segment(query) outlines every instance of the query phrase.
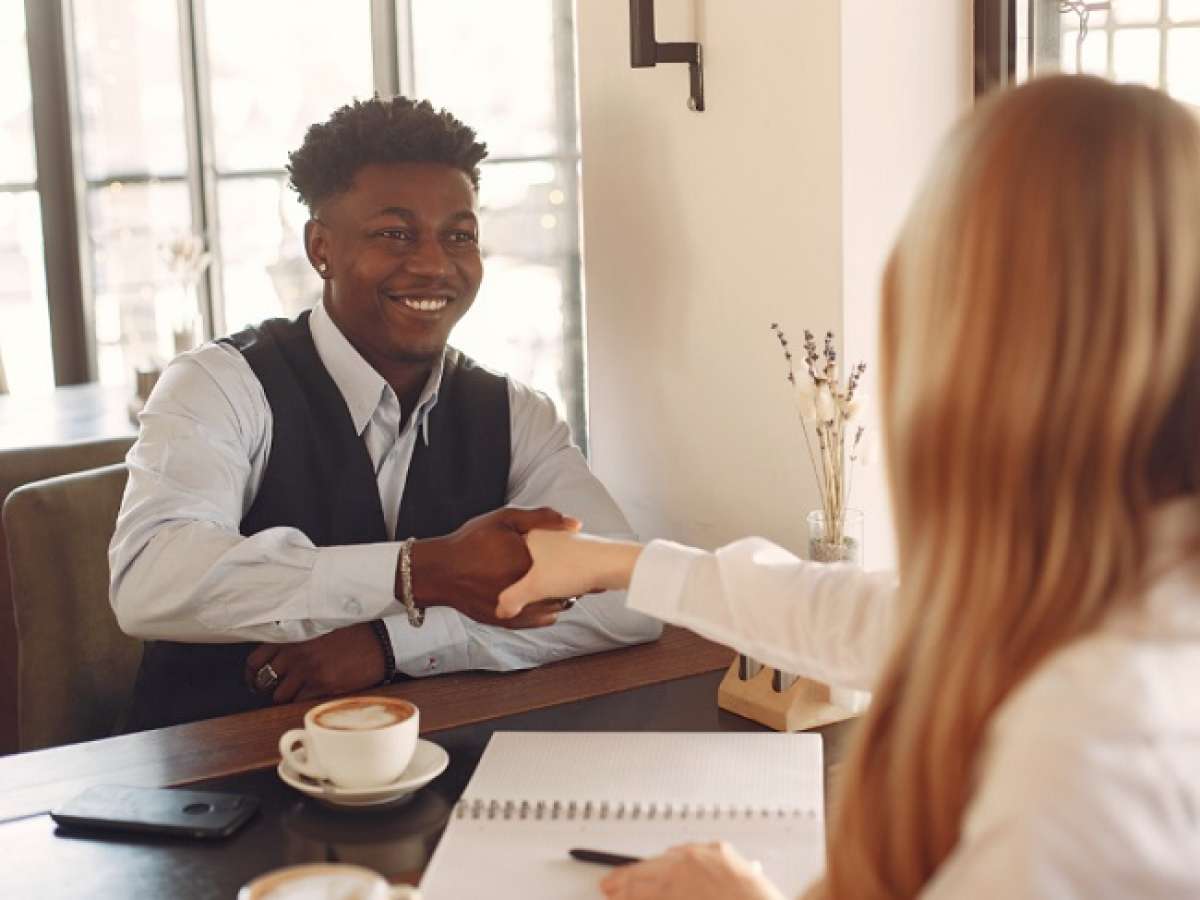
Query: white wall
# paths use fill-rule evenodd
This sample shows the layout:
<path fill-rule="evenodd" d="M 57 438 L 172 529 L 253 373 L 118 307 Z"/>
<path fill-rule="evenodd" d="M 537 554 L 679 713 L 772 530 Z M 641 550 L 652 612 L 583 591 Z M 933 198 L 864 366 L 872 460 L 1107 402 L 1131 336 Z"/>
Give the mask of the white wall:
<path fill-rule="evenodd" d="M 843 330 L 847 361 L 867 359 L 877 377 L 878 305 L 880 280 L 886 259 L 911 199 L 947 131 L 972 100 L 972 44 L 970 4 L 952 0 L 843 0 L 841 25 Z M 864 508 L 868 565 L 874 569 L 894 566 L 894 547 L 881 446 L 875 466 L 856 473 L 854 505 Z M 878 398 L 878 379 L 868 378 L 871 393 Z"/>
<path fill-rule="evenodd" d="M 797 339 L 803 329 L 845 331 L 849 355 L 873 362 L 873 287 L 889 236 L 933 141 L 967 96 L 969 34 L 955 0 L 753 0 L 658 0 L 658 40 L 699 40 L 704 44 L 707 111 L 687 111 L 687 71 L 681 64 L 634 70 L 629 65 L 628 4 L 607 0 L 577 0 L 583 165 L 584 253 L 592 462 L 644 538 L 664 536 L 708 547 L 753 532 L 800 550 L 804 542 L 804 514 L 816 505 L 815 487 L 789 394 L 781 354 L 767 326 L 776 320 Z M 868 562 L 891 553 L 872 516 L 886 516 L 880 478 L 858 480 L 855 503 L 869 511 Z M 858 31 L 869 20 L 884 21 L 891 31 Z M 887 151 L 894 154 L 881 173 L 873 171 Z"/>

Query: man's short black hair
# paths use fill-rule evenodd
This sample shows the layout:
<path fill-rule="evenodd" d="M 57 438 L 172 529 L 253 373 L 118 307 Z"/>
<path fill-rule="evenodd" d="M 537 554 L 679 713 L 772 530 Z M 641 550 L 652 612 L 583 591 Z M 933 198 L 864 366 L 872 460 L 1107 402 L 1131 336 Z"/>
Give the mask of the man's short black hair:
<path fill-rule="evenodd" d="M 357 172 L 366 165 L 382 163 L 425 162 L 441 163 L 464 171 L 477 191 L 479 184 L 479 163 L 487 154 L 486 144 L 477 141 L 475 132 L 445 110 L 437 110 L 427 101 L 418 102 L 398 96 L 386 100 L 377 96 L 365 101 L 354 101 L 334 111 L 328 121 L 310 126 L 300 148 L 289 155 L 290 185 L 311 211 L 326 198 L 349 189 Z"/>

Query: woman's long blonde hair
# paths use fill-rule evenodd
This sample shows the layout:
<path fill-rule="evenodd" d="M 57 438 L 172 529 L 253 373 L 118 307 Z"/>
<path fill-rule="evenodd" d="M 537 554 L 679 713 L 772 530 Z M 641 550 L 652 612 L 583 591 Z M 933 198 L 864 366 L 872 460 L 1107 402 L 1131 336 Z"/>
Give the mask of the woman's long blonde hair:
<path fill-rule="evenodd" d="M 989 720 L 1017 684 L 1052 652 L 1097 627 L 1107 612 L 1135 597 L 1145 551 L 1147 512 L 1160 499 L 1197 491 L 1200 460 L 1200 129 L 1188 110 L 1158 92 L 1089 78 L 1059 76 L 1030 83 L 983 103 L 953 134 L 901 234 L 884 278 L 882 320 L 883 417 L 898 539 L 901 615 L 896 644 L 850 755 L 831 835 L 827 881 L 816 891 L 837 898 L 911 897 L 919 892 L 957 842 Z"/>

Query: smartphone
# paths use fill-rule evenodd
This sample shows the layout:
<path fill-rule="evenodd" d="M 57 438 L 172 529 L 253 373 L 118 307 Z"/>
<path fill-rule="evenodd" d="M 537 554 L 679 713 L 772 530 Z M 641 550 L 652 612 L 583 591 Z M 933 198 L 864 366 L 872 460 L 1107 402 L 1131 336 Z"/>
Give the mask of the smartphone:
<path fill-rule="evenodd" d="M 49 813 L 51 818 L 64 828 L 110 830 L 205 838 L 221 838 L 232 834 L 254 815 L 260 805 L 257 796 L 165 788 L 150 788 L 98 785 L 89 788 Z"/>

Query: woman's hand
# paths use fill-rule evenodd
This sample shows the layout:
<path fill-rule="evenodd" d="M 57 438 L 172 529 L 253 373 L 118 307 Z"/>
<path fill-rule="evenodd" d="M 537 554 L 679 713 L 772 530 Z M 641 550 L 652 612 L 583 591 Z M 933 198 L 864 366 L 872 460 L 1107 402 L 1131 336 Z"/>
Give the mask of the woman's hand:
<path fill-rule="evenodd" d="M 496 615 L 498 619 L 508 619 L 517 615 L 529 604 L 544 600 L 559 600 L 597 592 L 627 588 L 642 547 L 637 543 L 613 541 L 569 531 L 534 530 L 525 535 L 526 546 L 532 559 L 532 566 L 524 576 L 500 593 Z"/>
<path fill-rule="evenodd" d="M 661 856 L 617 869 L 602 881 L 600 886 L 605 896 L 611 900 L 783 900 L 782 894 L 762 875 L 759 864 L 747 861 L 729 845 L 724 843 L 686 845 L 671 849 Z"/>

